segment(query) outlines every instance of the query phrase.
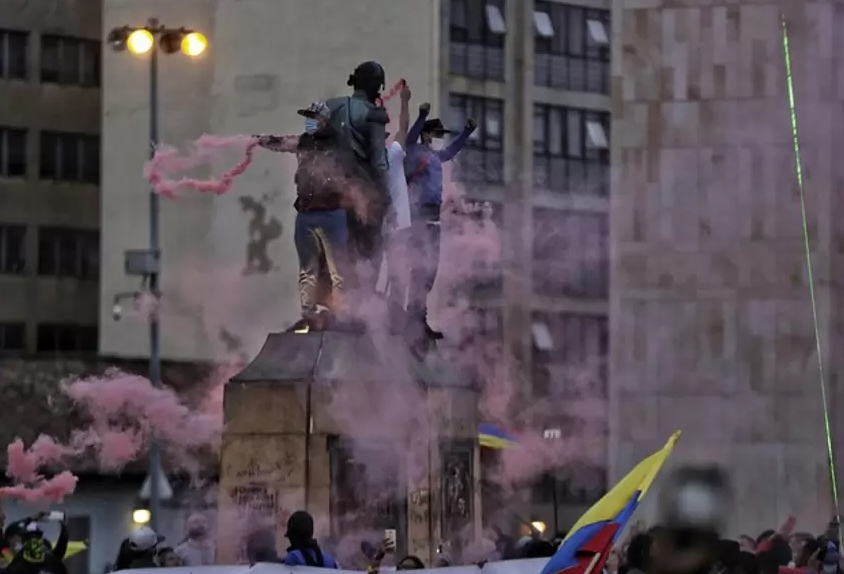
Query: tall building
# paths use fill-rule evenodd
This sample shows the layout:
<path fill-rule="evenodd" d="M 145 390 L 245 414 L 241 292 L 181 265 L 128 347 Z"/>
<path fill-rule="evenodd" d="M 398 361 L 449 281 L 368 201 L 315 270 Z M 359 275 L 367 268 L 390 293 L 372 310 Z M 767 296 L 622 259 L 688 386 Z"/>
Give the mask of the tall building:
<path fill-rule="evenodd" d="M 0 7 L 0 153 L 0 339 L 0 354 L 97 353 L 98 334 L 100 191 L 101 20 L 98 3 L 78 4 L 42 2 L 5 2 Z"/>

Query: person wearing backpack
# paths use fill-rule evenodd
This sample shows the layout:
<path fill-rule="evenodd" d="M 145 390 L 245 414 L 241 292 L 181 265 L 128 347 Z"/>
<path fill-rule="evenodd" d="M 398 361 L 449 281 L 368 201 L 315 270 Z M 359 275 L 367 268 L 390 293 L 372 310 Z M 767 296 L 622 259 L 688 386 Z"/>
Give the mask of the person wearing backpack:
<path fill-rule="evenodd" d="M 440 252 L 440 236 L 441 230 L 440 213 L 443 200 L 443 163 L 453 160 L 463 148 L 477 127 L 475 119 L 468 119 L 461 133 L 444 148 L 435 150 L 434 142 L 456 132 L 445 128 L 440 118 L 428 119 L 431 109 L 429 102 L 419 106 L 419 115 L 407 134 L 405 168 L 408 184 L 412 218 L 410 237 L 411 257 L 410 289 L 408 311 L 412 327 L 408 334 L 415 347 L 428 341 L 441 339 L 443 334 L 431 328 L 428 322 L 427 299 L 434 285 L 438 271 Z"/>

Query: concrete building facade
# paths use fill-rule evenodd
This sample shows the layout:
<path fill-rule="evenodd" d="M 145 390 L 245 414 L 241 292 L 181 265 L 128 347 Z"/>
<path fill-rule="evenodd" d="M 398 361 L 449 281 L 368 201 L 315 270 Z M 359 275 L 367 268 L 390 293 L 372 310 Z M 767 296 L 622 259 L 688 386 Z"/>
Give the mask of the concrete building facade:
<path fill-rule="evenodd" d="M 703 460 L 722 464 L 732 475 L 738 512 L 732 517 L 731 533 L 756 532 L 793 514 L 801 527 L 811 531 L 823 527 L 833 513 L 817 362 L 825 366 L 832 412 L 840 405 L 840 361 L 834 351 L 841 332 L 837 303 L 841 224 L 835 213 L 841 169 L 834 147 L 841 126 L 842 72 L 840 29 L 844 12 L 837 2 L 617 1 L 613 1 L 613 154 L 612 253 L 611 460 L 615 478 L 680 427 L 683 431 L 675 460 Z M 802 231 L 801 208 L 789 114 L 781 13 L 788 25 L 807 200 L 808 233 L 814 262 L 821 356 L 817 354 Z M 833 423 L 833 441 L 841 437 L 841 426 Z"/>
<path fill-rule="evenodd" d="M 0 5 L 0 200 L 0 354 L 97 353 L 98 334 L 100 191 L 100 128 L 101 77 L 100 52 L 101 14 L 97 3 L 13 2 Z"/>

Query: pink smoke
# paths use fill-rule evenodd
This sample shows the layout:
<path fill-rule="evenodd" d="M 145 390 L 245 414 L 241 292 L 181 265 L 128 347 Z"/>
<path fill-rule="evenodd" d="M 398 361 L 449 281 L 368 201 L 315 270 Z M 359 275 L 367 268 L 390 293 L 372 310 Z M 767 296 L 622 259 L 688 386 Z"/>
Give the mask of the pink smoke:
<path fill-rule="evenodd" d="M 89 425 L 72 433 L 67 443 L 61 443 L 50 437 L 41 434 L 27 450 L 22 440 L 17 439 L 7 447 L 8 459 L 7 474 L 15 485 L 0 489 L 0 497 L 21 498 L 28 501 L 57 501 L 74 491 L 76 478 L 68 470 L 48 480 L 39 471 L 45 468 L 59 468 L 93 461 L 100 470 L 117 471 L 143 456 L 153 436 L 158 440 L 172 469 L 193 472 L 199 469 L 202 453 L 218 449 L 222 428 L 222 409 L 215 405 L 213 410 L 195 410 L 184 404 L 171 389 L 154 387 L 146 378 L 112 370 L 103 377 L 81 379 L 63 384 L 62 391 L 72 401 L 73 405 L 90 419 Z"/>

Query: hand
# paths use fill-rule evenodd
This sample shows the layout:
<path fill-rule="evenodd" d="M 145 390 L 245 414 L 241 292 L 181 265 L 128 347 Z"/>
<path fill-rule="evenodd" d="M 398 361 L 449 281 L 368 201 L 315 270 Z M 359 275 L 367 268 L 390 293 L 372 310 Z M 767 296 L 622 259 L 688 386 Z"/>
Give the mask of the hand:
<path fill-rule="evenodd" d="M 402 88 L 400 93 L 401 101 L 404 102 L 409 102 L 411 98 L 412 94 L 407 82 L 403 78 L 402 83 Z"/>
<path fill-rule="evenodd" d="M 396 548 L 395 541 L 389 538 L 385 538 L 382 544 L 382 548 L 385 554 L 390 554 L 395 552 Z"/>
<path fill-rule="evenodd" d="M 43 511 L 38 513 L 33 517 L 34 521 L 39 522 L 43 521 L 47 519 L 49 515 L 49 512 Z"/>
<path fill-rule="evenodd" d="M 426 102 L 427 103 L 424 103 L 419 106 L 419 110 L 420 114 L 425 115 L 426 115 L 430 114 L 431 108 L 431 104 Z"/>
<path fill-rule="evenodd" d="M 465 126 L 467 130 L 474 131 L 477 127 L 477 123 L 473 118 L 469 118 L 466 122 Z"/>

